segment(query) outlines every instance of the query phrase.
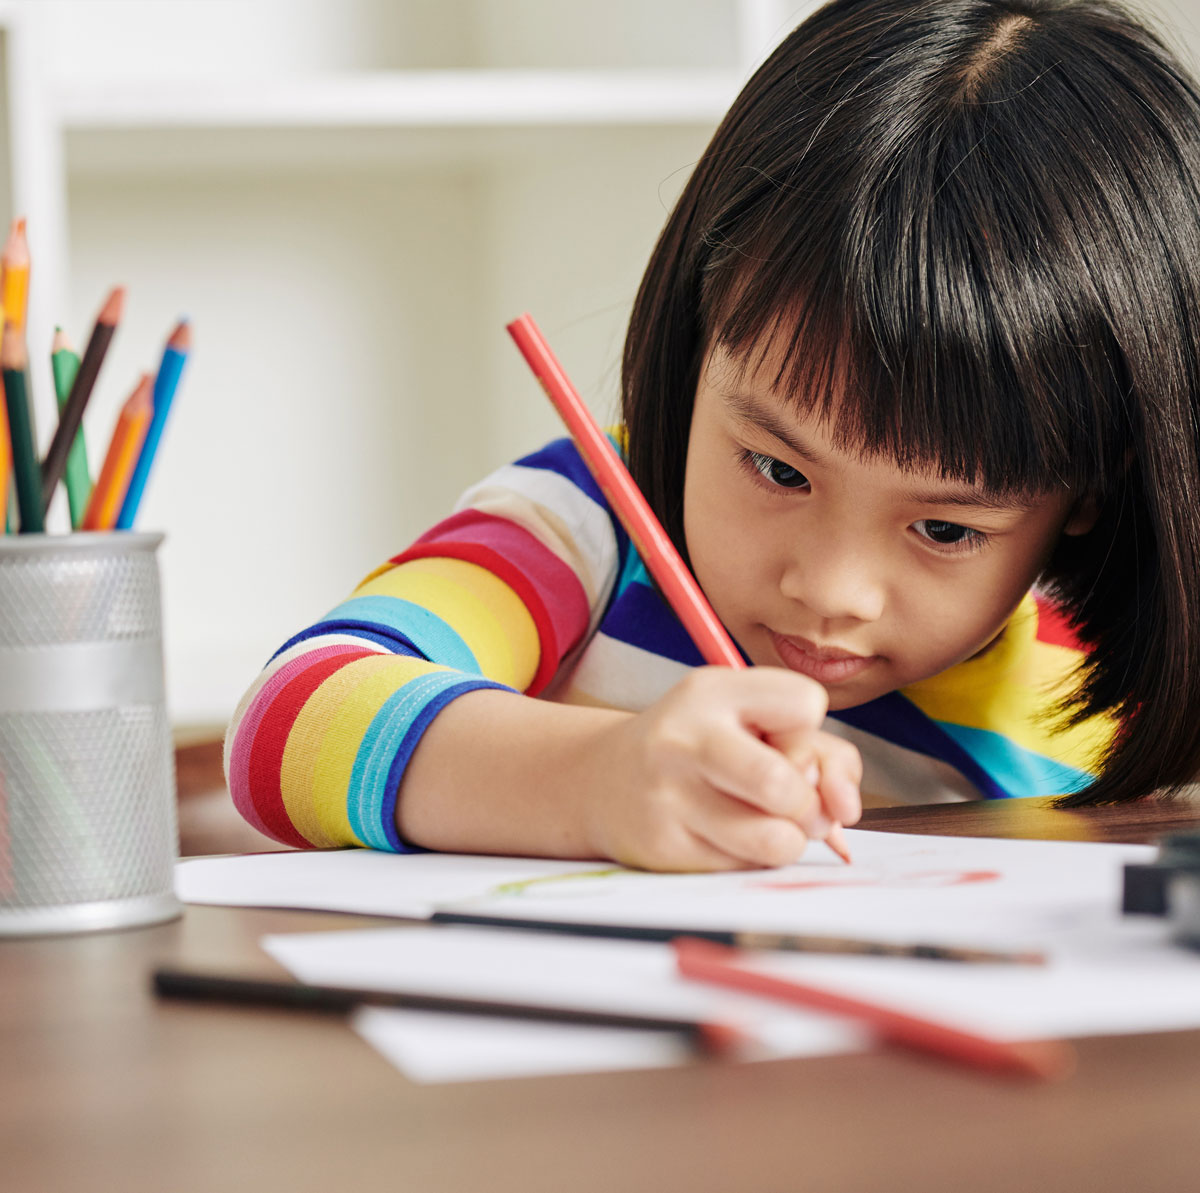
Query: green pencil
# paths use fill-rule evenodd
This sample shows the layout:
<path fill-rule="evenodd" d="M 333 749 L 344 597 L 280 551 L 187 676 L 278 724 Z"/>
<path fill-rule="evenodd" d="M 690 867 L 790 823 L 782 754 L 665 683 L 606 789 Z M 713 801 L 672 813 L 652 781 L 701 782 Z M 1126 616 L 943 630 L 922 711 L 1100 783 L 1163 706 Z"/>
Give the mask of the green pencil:
<path fill-rule="evenodd" d="M 92 484 L 89 474 L 84 432 L 81 424 L 69 451 L 65 471 L 65 478 L 72 528 L 79 530 L 91 492 Z M 60 415 L 68 400 L 80 363 L 80 357 L 74 350 L 67 335 L 61 327 L 56 327 L 51 356 L 56 397 Z"/>
<path fill-rule="evenodd" d="M 13 469 L 16 481 L 21 533 L 43 533 L 44 527 L 41 475 L 35 447 L 28 396 L 27 367 L 27 352 L 22 332 L 10 323 L 5 327 L 0 346 L 0 368 L 2 372 L 12 441 Z"/>

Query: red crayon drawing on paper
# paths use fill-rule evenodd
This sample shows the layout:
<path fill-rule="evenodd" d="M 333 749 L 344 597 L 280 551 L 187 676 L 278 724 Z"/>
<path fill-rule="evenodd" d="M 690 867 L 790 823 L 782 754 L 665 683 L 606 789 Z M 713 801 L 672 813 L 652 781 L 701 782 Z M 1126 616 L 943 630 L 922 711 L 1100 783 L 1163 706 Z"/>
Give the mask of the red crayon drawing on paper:
<path fill-rule="evenodd" d="M 861 877 L 842 879 L 831 877 L 782 881 L 760 881 L 747 884 L 751 889 L 772 890 L 795 890 L 864 887 L 948 887 L 996 881 L 1001 878 L 1000 872 L 992 870 L 932 870 L 891 876 Z"/>

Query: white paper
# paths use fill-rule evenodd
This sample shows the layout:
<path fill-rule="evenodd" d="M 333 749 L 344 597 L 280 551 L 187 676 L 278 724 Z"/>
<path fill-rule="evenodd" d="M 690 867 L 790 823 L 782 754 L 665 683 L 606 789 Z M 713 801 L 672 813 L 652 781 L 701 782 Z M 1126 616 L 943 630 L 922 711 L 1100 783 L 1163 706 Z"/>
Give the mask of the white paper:
<path fill-rule="evenodd" d="M 855 862 L 848 866 L 821 849 L 789 868 L 696 875 L 658 875 L 622 870 L 581 875 L 534 875 L 525 885 L 508 880 L 482 895 L 442 905 L 469 912 L 535 919 L 715 929 L 822 933 L 904 942 L 1024 949 L 1055 941 L 1097 921 L 1118 922 L 1124 863 L 1149 860 L 1157 853 L 1151 846 L 941 837 L 850 831 L 846 837 Z"/>
<path fill-rule="evenodd" d="M 352 1022 L 356 1032 L 413 1082 L 432 1083 L 668 1067 L 688 1061 L 689 1049 L 677 1034 L 516 1021 L 501 1024 L 489 1019 L 368 1007 L 356 1012 Z"/>
<path fill-rule="evenodd" d="M 1050 963 L 1043 967 L 773 953 L 752 955 L 751 962 L 773 972 L 1003 1039 L 1200 1028 L 1200 955 L 1169 944 L 1163 920 L 1120 915 L 1122 866 L 1155 855 L 1149 846 L 930 837 L 853 831 L 847 834 L 855 863 L 847 867 L 817 847 L 795 867 L 710 875 L 654 875 L 593 863 L 429 854 L 399 856 L 363 851 L 281 854 L 181 862 L 177 886 L 183 900 L 423 916 L 440 906 L 521 917 L 680 927 L 811 932 L 892 940 L 1045 951 Z M 667 946 L 467 928 L 415 928 L 270 937 L 265 946 L 303 981 L 397 988 L 688 1017 L 707 1017 L 721 998 L 722 1015 L 739 1015 L 777 1054 L 805 1055 L 861 1047 L 864 1034 L 848 1024 L 678 979 Z M 417 1080 L 446 1080 L 676 1063 L 681 1041 L 669 1035 L 372 1010 L 356 1017 L 360 1032 Z"/>
<path fill-rule="evenodd" d="M 678 978 L 669 946 L 663 944 L 556 937 L 488 929 L 412 927 L 360 931 L 278 934 L 263 938 L 263 948 L 302 981 L 688 1019 L 716 1020 L 753 1034 L 755 1057 L 812 1056 L 859 1050 L 871 1045 L 871 1034 L 858 1024 Z M 354 1018 L 355 1029 L 413 1080 L 430 1082 L 666 1066 L 687 1061 L 693 1054 L 677 1033 L 534 1022 L 364 1007 Z"/>
<path fill-rule="evenodd" d="M 231 857 L 185 859 L 177 863 L 175 879 L 176 894 L 185 903 L 300 909 L 425 918 L 442 902 L 473 896 L 505 883 L 598 869 L 596 863 L 429 853 L 398 854 L 362 849 L 253 854 Z"/>
<path fill-rule="evenodd" d="M 366 850 L 281 853 L 180 861 L 175 886 L 183 902 L 312 909 L 424 918 L 440 907 L 522 917 L 678 927 L 833 933 L 891 940 L 1022 948 L 1032 944 L 1029 934 L 1075 923 L 1081 915 L 1119 906 L 1123 863 L 1155 856 L 1150 846 L 920 836 L 851 830 L 846 835 L 855 862 L 848 867 L 823 847 L 815 847 L 796 865 L 779 869 L 691 875 L 648 874 L 601 863 L 443 854 L 398 855 Z"/>

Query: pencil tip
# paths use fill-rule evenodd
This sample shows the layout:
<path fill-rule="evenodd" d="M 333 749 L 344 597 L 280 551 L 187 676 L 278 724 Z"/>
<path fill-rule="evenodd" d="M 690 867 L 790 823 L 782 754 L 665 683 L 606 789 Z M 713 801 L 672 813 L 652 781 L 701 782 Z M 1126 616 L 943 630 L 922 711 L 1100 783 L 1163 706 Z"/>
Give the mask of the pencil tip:
<path fill-rule="evenodd" d="M 116 285 L 110 292 L 104 304 L 96 322 L 114 325 L 121 319 L 125 296 L 125 287 Z"/>
<path fill-rule="evenodd" d="M 167 347 L 182 352 L 187 351 L 191 345 L 191 330 L 189 321 L 185 316 L 177 324 L 167 342 Z"/>
<path fill-rule="evenodd" d="M 852 858 L 844 838 L 842 826 L 835 822 L 826 837 L 826 843 L 835 854 L 846 864 L 852 864 Z"/>

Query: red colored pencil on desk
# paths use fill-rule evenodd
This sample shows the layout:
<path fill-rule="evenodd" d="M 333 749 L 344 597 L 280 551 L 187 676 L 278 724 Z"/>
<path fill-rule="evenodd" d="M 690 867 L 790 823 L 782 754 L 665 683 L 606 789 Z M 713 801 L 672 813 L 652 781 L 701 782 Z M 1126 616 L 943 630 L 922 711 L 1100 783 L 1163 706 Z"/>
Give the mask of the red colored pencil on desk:
<path fill-rule="evenodd" d="M 936 1054 L 971 1066 L 1049 1080 L 1065 1077 L 1074 1067 L 1074 1050 L 1061 1040 L 1015 1042 L 995 1040 L 914 1015 L 796 981 L 775 976 L 744 964 L 745 954 L 737 949 L 695 938 L 682 938 L 673 943 L 678 971 L 682 976 L 854 1019 L 872 1028 L 883 1040 L 923 1052 Z"/>
<path fill-rule="evenodd" d="M 597 423 L 549 347 L 530 314 L 524 314 L 506 326 L 509 333 L 568 428 L 588 468 L 625 527 L 646 566 L 708 664 L 745 668 L 745 661 L 696 582 L 612 444 Z M 840 827 L 835 822 L 825 841 L 847 864 L 851 860 Z"/>

